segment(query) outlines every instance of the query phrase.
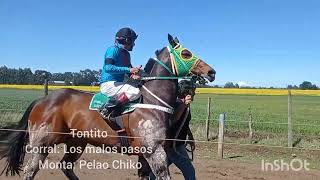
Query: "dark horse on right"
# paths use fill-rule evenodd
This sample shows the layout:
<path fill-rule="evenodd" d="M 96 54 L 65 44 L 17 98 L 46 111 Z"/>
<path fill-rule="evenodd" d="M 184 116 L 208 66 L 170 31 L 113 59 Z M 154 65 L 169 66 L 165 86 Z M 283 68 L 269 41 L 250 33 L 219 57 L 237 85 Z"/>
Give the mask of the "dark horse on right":
<path fill-rule="evenodd" d="M 15 175 L 20 173 L 24 161 L 26 144 L 29 144 L 32 148 L 39 147 L 53 147 L 54 145 L 64 143 L 68 149 L 75 148 L 83 150 L 72 153 L 66 153 L 62 159 L 61 162 L 74 164 L 80 157 L 85 147 L 89 144 L 100 147 L 104 146 L 121 148 L 120 139 L 117 132 L 103 119 L 97 111 L 93 111 L 88 108 L 93 95 L 92 93 L 71 89 L 61 89 L 52 92 L 47 96 L 32 102 L 24 114 L 16 129 L 18 130 L 7 134 L 6 138 L 9 142 L 6 146 L 2 148 L 1 157 L 6 159 L 6 164 L 3 171 L 8 175 Z M 128 124 L 125 125 L 125 129 L 130 136 L 130 146 L 134 148 L 139 148 L 143 147 L 152 149 L 152 152 L 140 153 L 132 153 L 128 155 L 140 155 L 146 159 L 157 179 L 171 179 L 169 173 L 167 166 L 167 157 L 164 146 L 170 119 L 177 96 L 177 89 L 178 81 L 176 77 L 181 77 L 191 74 L 201 76 L 212 82 L 215 78 L 215 70 L 206 63 L 194 55 L 187 49 L 182 47 L 178 40 L 168 34 L 169 46 L 157 51 L 155 59 L 150 59 L 145 67 L 145 71 L 151 78 L 145 81 L 141 90 L 143 98 L 142 103 L 145 107 L 141 106 L 136 108 L 133 112 L 127 115 L 129 119 Z M 29 180 L 33 180 L 39 169 L 39 162 L 44 162 L 49 152 L 33 152 L 24 169 L 24 179 Z M 78 132 L 83 131 L 97 130 L 107 132 L 108 137 L 93 137 L 81 138 L 73 137 L 70 130 L 75 128 Z M 63 173 L 71 180 L 77 180 L 78 178 L 75 174 L 73 168 L 62 169 Z"/>

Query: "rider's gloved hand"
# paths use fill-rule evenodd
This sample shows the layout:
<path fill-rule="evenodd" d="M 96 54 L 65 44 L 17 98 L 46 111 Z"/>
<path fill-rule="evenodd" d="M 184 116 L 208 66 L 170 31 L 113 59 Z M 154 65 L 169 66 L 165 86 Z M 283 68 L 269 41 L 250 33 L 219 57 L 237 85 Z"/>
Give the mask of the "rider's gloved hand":
<path fill-rule="evenodd" d="M 137 74 L 133 74 L 129 77 L 136 80 L 142 79 L 141 78 L 141 76 Z"/>
<path fill-rule="evenodd" d="M 140 71 L 142 66 L 138 67 L 134 67 L 130 68 L 130 73 L 134 74 L 138 74 Z"/>

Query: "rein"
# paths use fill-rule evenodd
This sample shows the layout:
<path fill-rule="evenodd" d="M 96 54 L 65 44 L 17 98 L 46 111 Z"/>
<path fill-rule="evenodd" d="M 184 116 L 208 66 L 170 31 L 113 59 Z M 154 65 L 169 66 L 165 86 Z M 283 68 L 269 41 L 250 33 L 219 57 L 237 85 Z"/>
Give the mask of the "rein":
<path fill-rule="evenodd" d="M 178 139 L 178 137 L 187 119 L 188 115 L 190 112 L 190 107 L 188 106 L 183 118 L 183 120 L 180 125 L 176 133 L 175 134 L 174 139 Z M 175 152 L 176 153 L 183 158 L 188 159 L 186 160 L 192 161 L 193 159 L 194 158 L 190 159 L 189 157 L 185 156 L 178 151 L 177 152 L 176 146 L 177 148 L 176 143 L 176 141 L 173 141 L 173 148 Z M 193 153 L 193 150 L 190 151 Z"/>
<path fill-rule="evenodd" d="M 165 77 L 142 77 L 141 79 L 142 81 L 157 80 L 168 80 L 183 79 L 192 79 L 192 78 L 191 76 L 183 77 L 172 77 L 169 76 Z"/>
<path fill-rule="evenodd" d="M 146 87 L 143 85 L 142 88 L 144 89 L 151 95 L 159 101 L 166 106 L 171 109 L 175 109 L 167 103 L 157 96 Z"/>

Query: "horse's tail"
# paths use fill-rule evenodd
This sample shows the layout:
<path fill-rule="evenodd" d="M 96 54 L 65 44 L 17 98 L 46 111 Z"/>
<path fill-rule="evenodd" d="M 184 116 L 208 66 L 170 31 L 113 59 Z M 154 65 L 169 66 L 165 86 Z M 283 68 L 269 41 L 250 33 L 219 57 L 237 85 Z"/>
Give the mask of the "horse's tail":
<path fill-rule="evenodd" d="M 18 124 L 14 129 L 16 130 L 9 132 L 8 130 L 8 134 L 6 136 L 6 140 L 8 141 L 8 145 L 3 148 L 0 152 L 0 159 L 7 158 L 6 160 L 6 164 L 3 170 L 0 175 L 2 175 L 5 171 L 7 177 L 10 173 L 10 175 L 13 176 L 17 174 L 20 176 L 19 171 L 21 171 L 24 160 L 25 154 L 25 146 L 29 137 L 29 134 L 27 130 L 28 126 L 28 121 L 29 115 L 37 101 L 38 100 L 34 100 L 29 106 Z"/>

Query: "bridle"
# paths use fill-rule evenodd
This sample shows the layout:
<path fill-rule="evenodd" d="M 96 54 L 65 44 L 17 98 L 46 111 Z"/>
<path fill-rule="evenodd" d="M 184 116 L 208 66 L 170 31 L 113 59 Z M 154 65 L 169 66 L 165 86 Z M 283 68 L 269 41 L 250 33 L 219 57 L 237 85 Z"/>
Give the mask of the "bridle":
<path fill-rule="evenodd" d="M 153 79 L 163 80 L 178 79 L 188 77 L 191 73 L 191 69 L 193 69 L 198 64 L 200 59 L 196 56 L 189 50 L 185 48 L 180 44 L 178 44 L 174 47 L 170 46 L 172 45 L 167 46 L 170 58 L 171 68 L 169 67 L 163 62 L 157 58 L 158 57 L 152 59 L 155 61 L 169 72 L 171 76 L 164 76 L 150 77 L 142 78 L 142 80 L 151 80 L 149 79 L 155 80 Z M 185 58 L 182 54 L 184 51 L 188 51 L 191 55 L 189 58 Z"/>
<path fill-rule="evenodd" d="M 190 79 L 192 78 L 187 76 L 191 74 L 191 69 L 195 66 L 200 62 L 198 57 L 194 55 L 188 49 L 184 48 L 181 44 L 178 44 L 174 47 L 170 46 L 172 45 L 167 46 L 168 51 L 170 56 L 170 62 L 172 66 L 171 68 L 169 67 L 162 61 L 157 58 L 153 58 L 154 62 L 155 61 L 169 72 L 171 76 L 164 76 L 146 77 L 142 77 L 141 79 L 142 81 L 159 80 L 171 80 L 186 79 Z M 155 109 L 166 112 L 167 113 L 173 114 L 174 108 L 164 101 L 159 97 L 150 91 L 146 86 L 142 85 L 142 88 L 152 96 L 164 105 L 165 106 L 161 106 L 148 104 L 149 108 L 152 106 L 154 110 Z M 184 50 L 191 54 L 192 55 L 188 58 L 184 58 L 182 54 Z M 137 107 L 143 108 L 144 104 L 137 104 L 139 105 L 134 105 Z M 147 108 L 147 105 L 145 105 L 145 108 Z"/>

